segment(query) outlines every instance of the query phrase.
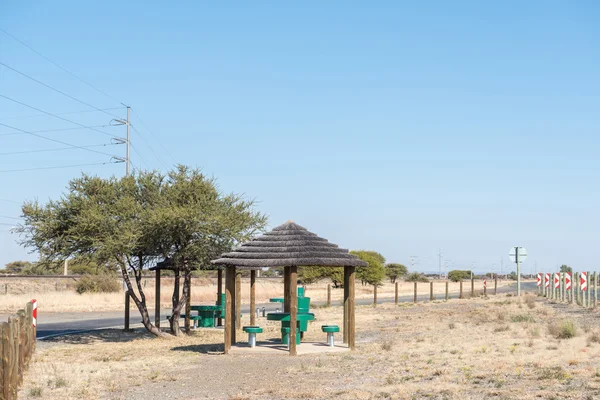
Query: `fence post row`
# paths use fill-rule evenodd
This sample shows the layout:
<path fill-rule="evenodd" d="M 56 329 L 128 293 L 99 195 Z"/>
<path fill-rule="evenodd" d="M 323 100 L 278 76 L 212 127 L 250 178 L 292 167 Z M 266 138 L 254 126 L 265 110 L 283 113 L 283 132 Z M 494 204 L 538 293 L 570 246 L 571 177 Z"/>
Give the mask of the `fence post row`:
<path fill-rule="evenodd" d="M 25 309 L 21 309 L 14 315 L 9 316 L 7 322 L 0 323 L 0 400 L 14 400 L 17 398 L 18 386 L 23 382 L 23 374 L 26 369 L 35 349 L 36 335 L 36 316 L 37 304 L 35 300 L 26 304 Z"/>

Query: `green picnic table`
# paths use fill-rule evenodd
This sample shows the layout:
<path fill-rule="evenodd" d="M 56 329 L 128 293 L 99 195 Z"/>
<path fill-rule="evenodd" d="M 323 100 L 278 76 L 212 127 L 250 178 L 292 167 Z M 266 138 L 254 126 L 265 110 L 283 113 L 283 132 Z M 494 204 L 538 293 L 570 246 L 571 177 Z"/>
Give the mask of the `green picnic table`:
<path fill-rule="evenodd" d="M 212 327 L 216 326 L 216 322 L 218 317 L 218 313 L 222 310 L 218 305 L 193 305 L 190 307 L 192 311 L 197 311 L 199 319 L 198 322 L 198 327 Z"/>
<path fill-rule="evenodd" d="M 291 318 L 290 313 L 267 313 L 267 320 L 276 321 L 280 321 L 282 324 L 281 332 L 282 330 L 282 343 L 287 344 L 288 342 L 290 330 L 290 320 Z M 296 340 L 298 344 L 300 341 L 300 323 L 305 322 L 311 321 L 315 319 L 314 313 L 297 313 L 297 325 L 296 327 L 297 331 Z"/>

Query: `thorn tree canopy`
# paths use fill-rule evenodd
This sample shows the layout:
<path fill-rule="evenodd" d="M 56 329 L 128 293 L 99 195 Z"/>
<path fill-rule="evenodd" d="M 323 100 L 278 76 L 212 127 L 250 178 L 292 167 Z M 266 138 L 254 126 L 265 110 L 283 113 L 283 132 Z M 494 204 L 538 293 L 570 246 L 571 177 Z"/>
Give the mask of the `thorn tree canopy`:
<path fill-rule="evenodd" d="M 100 264 L 117 264 L 132 298 L 141 314 L 143 323 L 147 330 L 158 336 L 165 336 L 150 320 L 141 280 L 143 270 L 169 258 L 178 281 L 181 272 L 184 277 L 184 289 L 182 295 L 173 296 L 174 315 L 178 315 L 190 292 L 191 271 L 209 266 L 208 260 L 228 250 L 237 243 L 247 240 L 258 231 L 264 229 L 266 217 L 254 210 L 254 202 L 234 194 L 225 195 L 218 190 L 214 180 L 205 177 L 199 170 L 178 166 L 166 175 L 155 171 L 142 171 L 129 177 L 104 179 L 85 175 L 70 182 L 68 190 L 60 199 L 43 204 L 34 201 L 23 204 L 24 223 L 17 229 L 21 236 L 23 245 L 40 253 L 40 262 L 55 262 L 71 257 L 92 260 Z M 180 334 L 177 318 L 173 318 L 172 334 Z"/>

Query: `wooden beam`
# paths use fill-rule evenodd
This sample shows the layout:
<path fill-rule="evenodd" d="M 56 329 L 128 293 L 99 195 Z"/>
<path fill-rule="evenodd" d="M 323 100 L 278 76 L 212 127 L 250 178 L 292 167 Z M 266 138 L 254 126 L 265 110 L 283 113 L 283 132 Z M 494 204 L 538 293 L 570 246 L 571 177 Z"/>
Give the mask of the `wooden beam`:
<path fill-rule="evenodd" d="M 241 272 L 237 272 L 236 274 L 235 285 L 235 316 L 236 330 L 241 329 Z"/>
<path fill-rule="evenodd" d="M 256 287 L 255 283 L 256 279 L 256 270 L 251 270 L 250 275 L 250 325 L 252 326 L 256 326 L 256 314 L 255 310 L 256 306 L 255 297 L 255 291 Z"/>
<path fill-rule="evenodd" d="M 218 269 L 217 288 L 217 305 L 222 306 L 223 306 L 222 302 L 223 280 L 223 271 L 222 269 Z M 222 326 L 223 321 L 221 317 L 221 312 L 219 312 L 218 319 L 218 326 Z"/>
<path fill-rule="evenodd" d="M 290 344 L 289 349 L 290 349 L 289 353 L 293 356 L 297 355 L 296 342 L 297 314 L 297 266 L 289 267 L 290 273 L 289 272 L 290 278 L 289 292 L 290 302 L 290 333 L 289 338 Z"/>
<path fill-rule="evenodd" d="M 234 343 L 235 333 L 233 303 L 235 295 L 235 276 L 236 274 L 235 267 L 228 267 L 226 270 L 225 295 L 226 300 L 225 303 L 225 316 L 224 339 L 224 353 L 228 354 L 232 344 Z"/>
<path fill-rule="evenodd" d="M 355 266 L 344 267 L 348 270 L 347 274 L 348 296 L 347 304 L 348 323 L 348 345 L 351 350 L 355 350 Z"/>
<path fill-rule="evenodd" d="M 157 268 L 155 271 L 155 326 L 160 329 L 160 309 L 161 303 L 160 299 L 161 293 L 161 270 Z"/>

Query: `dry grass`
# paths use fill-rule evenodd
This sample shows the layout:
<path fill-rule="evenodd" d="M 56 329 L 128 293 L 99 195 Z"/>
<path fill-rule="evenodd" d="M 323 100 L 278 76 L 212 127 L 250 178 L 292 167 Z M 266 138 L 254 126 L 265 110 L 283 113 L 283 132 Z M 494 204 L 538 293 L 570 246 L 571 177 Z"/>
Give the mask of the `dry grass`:
<path fill-rule="evenodd" d="M 357 306 L 357 351 L 352 353 L 319 354 L 290 357 L 284 355 L 245 355 L 223 356 L 212 354 L 221 350 L 222 330 L 196 330 L 190 338 L 160 340 L 141 335 L 136 338 L 117 332 L 80 338 L 72 343 L 42 344 L 26 377 L 20 398 L 32 398 L 37 386 L 43 390 L 38 398 L 57 399 L 68 398 L 137 399 L 178 397 L 197 398 L 214 397 L 235 399 L 371 399 L 380 398 L 417 399 L 479 399 L 484 398 L 513 399 L 558 398 L 557 393 L 568 394 L 569 398 L 596 398 L 600 393 L 600 377 L 596 361 L 600 353 L 600 346 L 591 336 L 574 336 L 563 346 L 545 327 L 553 320 L 572 320 L 579 325 L 588 314 L 568 315 L 575 307 L 559 309 L 541 301 L 536 308 L 547 311 L 523 322 L 510 322 L 525 315 L 517 302 L 511 303 L 480 299 L 476 300 L 454 300 L 448 303 L 406 304 L 401 307 L 385 304 L 378 307 Z M 342 324 L 341 307 L 315 309 L 317 320 L 311 324 L 305 340 L 324 342 L 326 337 L 320 330 L 320 324 Z M 264 331 L 258 341 L 279 337 L 279 325 L 259 319 Z M 240 333 L 237 340 L 244 341 L 246 336 Z M 502 323 L 498 321 L 497 315 L 504 315 Z M 599 328 L 591 326 L 590 335 Z"/>
<path fill-rule="evenodd" d="M 33 298 L 37 298 L 40 309 L 48 312 L 75 311 L 121 311 L 123 306 L 124 293 L 89 293 L 79 294 L 75 292 L 74 281 L 62 279 L 58 280 L 34 279 L 30 280 L 4 280 L 0 285 L 0 294 L 4 283 L 9 285 L 8 295 L 0 295 L 0 312 L 12 312 Z M 194 278 L 192 286 L 192 304 L 213 304 L 216 300 L 217 287 L 215 279 L 201 278 Z M 258 279 L 256 291 L 258 304 L 268 302 L 270 297 L 283 297 L 283 281 L 276 279 Z M 327 298 L 327 282 L 320 282 L 306 287 L 306 295 L 310 297 L 312 302 L 325 302 Z M 173 289 L 172 278 L 162 277 L 161 302 L 162 307 L 170 307 Z M 144 279 L 142 283 L 149 307 L 153 307 L 155 298 L 154 279 Z M 393 298 L 395 289 L 393 284 L 387 282 L 378 288 L 378 298 Z M 373 298 L 373 286 L 356 285 L 356 299 Z M 414 291 L 413 283 L 405 282 L 399 282 L 399 296 L 413 295 Z M 242 279 L 242 304 L 249 304 L 249 279 Z M 443 299 L 445 291 L 445 281 L 435 281 L 434 286 L 434 294 Z M 332 302 L 336 304 L 341 303 L 343 296 L 343 289 L 332 287 Z M 418 295 L 429 295 L 429 284 L 418 284 Z M 459 289 L 459 283 L 449 282 L 449 291 L 457 293 Z M 499 287 L 511 284 L 512 282 L 499 282 Z M 135 309 L 133 301 L 130 308 Z"/>

